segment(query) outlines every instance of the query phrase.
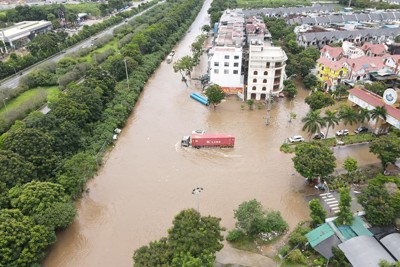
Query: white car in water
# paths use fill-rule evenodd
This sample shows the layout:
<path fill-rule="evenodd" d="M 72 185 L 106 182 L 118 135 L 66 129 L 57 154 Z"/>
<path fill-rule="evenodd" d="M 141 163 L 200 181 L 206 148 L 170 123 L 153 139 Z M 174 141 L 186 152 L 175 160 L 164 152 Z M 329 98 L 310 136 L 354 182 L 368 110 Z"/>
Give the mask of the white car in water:
<path fill-rule="evenodd" d="M 288 140 L 290 143 L 299 142 L 303 142 L 304 140 L 305 139 L 301 136 L 299 135 L 295 135 L 297 136 L 289 137 Z"/>

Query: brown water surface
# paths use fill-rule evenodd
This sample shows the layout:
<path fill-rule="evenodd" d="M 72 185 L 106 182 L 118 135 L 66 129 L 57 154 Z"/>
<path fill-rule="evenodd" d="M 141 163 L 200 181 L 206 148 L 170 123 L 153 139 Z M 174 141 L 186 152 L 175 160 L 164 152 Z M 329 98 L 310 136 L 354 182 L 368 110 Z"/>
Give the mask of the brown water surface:
<path fill-rule="evenodd" d="M 199 91 L 199 82 L 192 81 L 188 88 L 180 80 L 180 75 L 173 72 L 172 65 L 164 62 L 149 81 L 133 113 L 99 174 L 88 185 L 90 192 L 77 202 L 78 216 L 70 227 L 58 235 L 58 239 L 44 263 L 45 267 L 87 267 L 112 266 L 125 267 L 132 266 L 132 255 L 134 250 L 166 235 L 174 216 L 183 209 L 196 208 L 196 197 L 191 194 L 193 188 L 200 186 L 205 190 L 199 195 L 200 211 L 204 216 L 209 214 L 222 218 L 222 225 L 229 229 L 234 227 L 233 211 L 241 202 L 256 198 L 267 208 L 279 210 L 292 227 L 309 216 L 303 192 L 307 189 L 303 179 L 295 172 L 290 155 L 279 152 L 279 147 L 288 136 L 299 134 L 307 135 L 301 132 L 301 119 L 309 109 L 302 99 L 309 93 L 301 89 L 293 103 L 281 98 L 272 104 L 271 125 L 265 126 L 266 109 L 241 109 L 242 102 L 235 97 L 230 97 L 213 111 L 189 98 L 191 92 Z M 195 129 L 203 129 L 210 133 L 232 133 L 237 137 L 234 149 L 196 149 L 180 147 L 180 138 Z M 208 23 L 207 10 L 210 4 L 208 0 L 187 35 L 176 48 L 175 59 L 188 54 L 190 45 L 199 33 L 202 25 Z M 360 165 L 378 162 L 369 152 L 367 146 L 353 146 L 334 150 L 340 165 L 347 156 L 355 157 Z M 290 110 L 297 114 L 297 118 L 290 123 L 288 122 Z M 204 61 L 201 69 L 206 70 Z M 199 76 L 201 71 L 193 75 Z"/>

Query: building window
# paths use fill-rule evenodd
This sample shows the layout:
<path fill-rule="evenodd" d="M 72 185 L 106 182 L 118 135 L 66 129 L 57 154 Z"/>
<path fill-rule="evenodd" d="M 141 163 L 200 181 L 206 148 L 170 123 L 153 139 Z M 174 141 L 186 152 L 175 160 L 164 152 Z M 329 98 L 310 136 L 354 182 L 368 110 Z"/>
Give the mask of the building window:
<path fill-rule="evenodd" d="M 324 70 L 324 66 L 322 66 L 321 70 L 323 71 Z"/>
<path fill-rule="evenodd" d="M 264 71 L 264 75 L 267 76 L 268 74 L 268 72 L 266 71 Z"/>
<path fill-rule="evenodd" d="M 234 58 L 235 59 L 239 59 L 239 56 L 235 55 Z"/>
<path fill-rule="evenodd" d="M 233 70 L 233 74 L 238 74 L 238 70 Z"/>
<path fill-rule="evenodd" d="M 262 91 L 266 91 L 266 87 L 262 87 Z"/>
<path fill-rule="evenodd" d="M 252 89 L 254 92 L 256 90 L 256 86 L 253 86 Z"/>
<path fill-rule="evenodd" d="M 214 73 L 217 74 L 219 73 L 219 69 L 214 69 Z"/>
<path fill-rule="evenodd" d="M 229 59 L 230 58 L 229 55 L 225 55 L 224 57 L 225 59 Z"/>
<path fill-rule="evenodd" d="M 225 74 L 229 74 L 229 70 L 226 70 L 225 68 L 224 73 Z"/>
<path fill-rule="evenodd" d="M 253 72 L 254 75 L 258 75 L 258 72 L 256 71 Z"/>
<path fill-rule="evenodd" d="M 270 62 L 267 62 L 266 64 L 266 68 L 270 68 Z"/>
<path fill-rule="evenodd" d="M 214 62 L 214 66 L 217 66 L 215 67 L 219 66 L 219 62 Z"/>
<path fill-rule="evenodd" d="M 229 67 L 229 62 L 224 62 L 224 66 L 227 67 Z"/>
<path fill-rule="evenodd" d="M 251 99 L 254 99 L 252 100 L 256 99 L 256 94 L 254 93 L 251 94 Z"/>
<path fill-rule="evenodd" d="M 267 79 L 263 79 L 263 83 L 267 83 Z"/>
<path fill-rule="evenodd" d="M 253 79 L 253 83 L 257 83 L 257 79 Z"/>
<path fill-rule="evenodd" d="M 234 67 L 238 67 L 239 65 L 239 63 L 234 63 Z"/>

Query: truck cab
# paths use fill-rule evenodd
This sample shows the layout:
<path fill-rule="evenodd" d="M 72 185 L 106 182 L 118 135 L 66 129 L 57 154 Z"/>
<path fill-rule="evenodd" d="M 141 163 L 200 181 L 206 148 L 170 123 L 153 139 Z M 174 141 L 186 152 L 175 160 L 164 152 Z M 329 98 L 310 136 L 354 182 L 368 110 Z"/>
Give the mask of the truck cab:
<path fill-rule="evenodd" d="M 190 138 L 191 140 L 190 136 L 183 136 L 181 142 L 181 146 L 184 147 L 189 147 L 190 145 Z"/>

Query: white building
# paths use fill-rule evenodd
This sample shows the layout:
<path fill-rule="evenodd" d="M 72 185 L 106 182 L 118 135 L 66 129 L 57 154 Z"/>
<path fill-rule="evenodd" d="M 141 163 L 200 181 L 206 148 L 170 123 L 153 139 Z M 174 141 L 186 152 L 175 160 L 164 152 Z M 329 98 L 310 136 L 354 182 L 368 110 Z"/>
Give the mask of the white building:
<path fill-rule="evenodd" d="M 242 68 L 242 62 L 243 44 L 245 43 L 244 18 L 242 10 L 238 9 L 233 10 L 226 10 L 221 17 L 217 33 L 215 37 L 213 47 L 210 49 L 208 54 L 209 58 L 209 74 L 211 83 L 219 85 L 226 94 L 238 94 L 242 99 L 244 96 L 244 77 L 241 72 Z"/>
<path fill-rule="evenodd" d="M 210 77 L 210 81 L 221 86 L 225 93 L 243 94 L 243 75 L 241 75 L 242 61 L 242 47 L 231 47 L 225 46 L 221 47 L 215 46 L 209 51 L 210 61 L 209 59 Z"/>
<path fill-rule="evenodd" d="M 22 21 L 8 28 L 0 29 L 0 41 L 4 43 L 4 45 L 8 45 L 11 47 L 15 47 L 14 43 L 18 40 L 25 38 L 33 39 L 36 34 L 44 32 L 50 30 L 52 26 L 51 22 L 47 21 Z"/>
<path fill-rule="evenodd" d="M 283 83 L 285 76 L 285 68 L 287 57 L 284 51 L 279 47 L 272 47 L 267 43 L 255 40 L 250 43 L 249 50 L 248 82 L 247 85 L 246 99 L 261 100 L 269 99 L 269 96 L 279 94 L 283 89 Z"/>

